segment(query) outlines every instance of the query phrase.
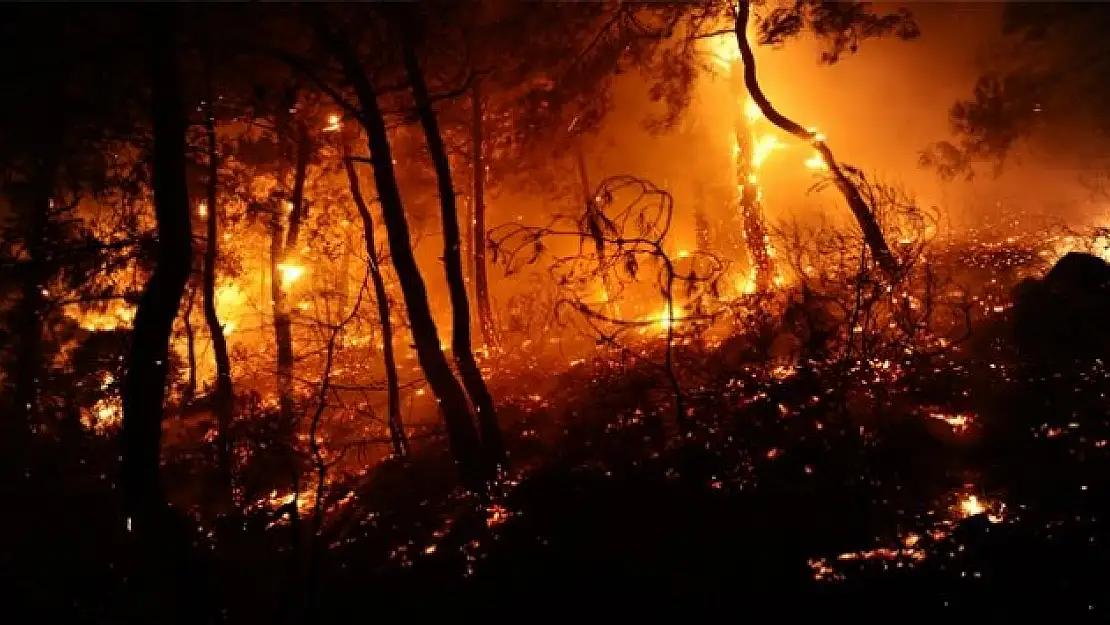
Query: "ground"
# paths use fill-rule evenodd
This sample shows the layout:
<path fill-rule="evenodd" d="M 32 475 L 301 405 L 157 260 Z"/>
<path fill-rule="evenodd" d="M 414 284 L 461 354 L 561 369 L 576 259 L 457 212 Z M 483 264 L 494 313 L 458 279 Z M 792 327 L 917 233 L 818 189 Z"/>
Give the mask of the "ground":
<path fill-rule="evenodd" d="M 496 618 L 663 619 L 755 618 L 960 619 L 1104 620 L 1110 470 L 1107 377 L 1100 361 L 1059 365 L 1043 376 L 1034 363 L 998 362 L 974 352 L 943 363 L 919 363 L 879 386 L 845 386 L 833 363 L 810 367 L 754 366 L 725 353 L 733 344 L 681 361 L 693 382 L 686 385 L 687 420 L 676 422 L 667 390 L 641 368 L 583 366 L 546 383 L 546 395 L 502 396 L 502 414 L 512 446 L 512 472 L 491 501 L 459 493 L 449 458 L 441 442 L 423 442 L 411 458 L 383 463 L 328 501 L 315 578 L 292 574 L 289 525 L 269 509 L 196 524 L 198 571 L 185 594 L 232 624 L 296 620 L 308 587 L 312 622 L 346 622 L 352 614 Z M 4 583 L 34 622 L 118 623 L 134 612 L 142 575 L 136 568 L 114 481 L 115 445 L 110 437 L 76 437 L 43 442 L 26 483 L 11 496 L 5 536 L 19 537 L 5 552 Z M 539 388 L 520 378 L 520 388 Z"/>

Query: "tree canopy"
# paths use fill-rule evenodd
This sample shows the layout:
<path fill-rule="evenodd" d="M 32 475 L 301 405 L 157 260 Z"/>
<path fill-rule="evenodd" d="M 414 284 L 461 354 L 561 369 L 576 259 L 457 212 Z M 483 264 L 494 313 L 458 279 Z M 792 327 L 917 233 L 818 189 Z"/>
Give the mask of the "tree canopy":
<path fill-rule="evenodd" d="M 977 167 L 985 165 L 999 172 L 1007 160 L 1021 153 L 1060 162 L 1105 169 L 1110 147 L 1110 122 L 1105 113 L 1110 103 L 1110 48 L 1105 33 L 1110 24 L 1110 10 L 1104 3 L 1007 2 L 1003 8 L 1002 40 L 988 55 L 988 66 L 968 97 L 954 104 L 950 112 L 952 138 L 929 147 L 922 155 L 922 165 L 936 167 L 942 176 L 974 175 Z"/>

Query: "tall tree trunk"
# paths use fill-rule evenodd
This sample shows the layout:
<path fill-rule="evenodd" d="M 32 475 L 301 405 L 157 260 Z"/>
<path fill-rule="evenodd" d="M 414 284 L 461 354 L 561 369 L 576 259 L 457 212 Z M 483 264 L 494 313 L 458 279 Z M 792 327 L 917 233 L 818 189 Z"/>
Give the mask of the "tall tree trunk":
<path fill-rule="evenodd" d="M 150 32 L 152 49 L 151 100 L 154 145 L 152 155 L 152 186 L 158 241 L 154 271 L 145 286 L 136 313 L 127 370 L 122 390 L 122 475 L 125 511 L 130 526 L 139 541 L 138 553 L 151 579 L 138 578 L 135 583 L 163 584 L 155 587 L 176 597 L 175 605 L 158 605 L 163 612 L 182 622 L 202 622 L 204 594 L 191 596 L 206 577 L 190 567 L 195 563 L 189 545 L 188 524 L 169 509 L 160 481 L 160 447 L 171 334 L 191 268 L 192 238 L 186 175 L 186 122 L 181 73 L 176 51 L 178 15 L 172 7 L 154 7 Z M 191 584 L 189 600 L 184 600 L 185 584 Z"/>
<path fill-rule="evenodd" d="M 210 46 L 206 53 L 204 68 L 208 107 L 205 112 L 205 133 L 207 142 L 208 164 L 206 188 L 207 215 L 203 275 L 203 309 L 205 320 L 212 344 L 216 370 L 216 379 L 212 403 L 218 426 L 218 456 L 223 482 L 228 490 L 226 501 L 231 502 L 234 490 L 232 486 L 232 460 L 230 430 L 233 413 L 234 394 L 229 353 L 223 326 L 220 322 L 216 307 L 215 288 L 219 241 L 218 225 L 221 213 L 218 206 L 219 160 L 215 127 L 215 95 L 212 75 L 214 63 Z"/>
<path fill-rule="evenodd" d="M 471 139 L 473 188 L 472 195 L 472 221 L 467 220 L 470 227 L 473 265 L 472 275 L 479 323 L 484 341 L 488 347 L 498 347 L 499 338 L 493 315 L 486 258 L 486 239 L 485 169 L 483 149 L 484 143 L 483 104 L 480 78 L 475 78 L 471 95 L 472 110 Z"/>
<path fill-rule="evenodd" d="M 595 191 L 591 186 L 588 174 L 588 169 L 584 152 L 582 148 L 581 141 L 575 141 L 575 154 L 580 186 L 582 191 L 584 204 L 587 210 L 591 210 L 595 202 L 594 195 Z"/>
<path fill-rule="evenodd" d="M 193 287 L 189 292 L 185 309 L 182 316 L 186 339 L 188 376 L 185 389 L 183 393 L 183 404 L 188 405 L 192 403 L 196 396 L 197 382 L 196 359 L 195 334 L 191 319 L 197 290 Z"/>
<path fill-rule="evenodd" d="M 271 216 L 270 231 L 271 238 L 270 253 L 270 278 L 272 309 L 276 351 L 276 378 L 280 413 L 283 423 L 290 423 L 293 417 L 292 370 L 292 358 L 291 323 L 281 268 L 284 261 L 284 248 L 283 244 L 284 226 L 281 214 L 281 207 L 276 207 Z"/>
<path fill-rule="evenodd" d="M 734 124 L 734 139 L 736 147 L 734 158 L 736 181 L 735 197 L 745 246 L 748 253 L 755 290 L 765 292 L 772 284 L 774 269 L 768 245 L 768 238 L 760 195 L 757 165 L 755 161 L 756 137 L 750 125 L 752 120 L 745 123 L 743 116 L 737 115 Z M 738 103 L 742 100 L 745 89 L 743 70 L 739 62 L 733 62 L 730 67 L 730 91 Z"/>
<path fill-rule="evenodd" d="M 755 288 L 760 292 L 764 292 L 771 286 L 774 268 L 768 245 L 768 240 L 763 211 L 759 195 L 758 181 L 752 165 L 752 152 L 754 145 L 750 137 L 746 140 L 741 141 L 742 134 L 738 129 L 737 140 L 740 147 L 736 156 L 736 171 L 738 186 L 736 191 L 738 208 L 742 223 L 742 232 L 749 256 L 750 264 L 754 277 Z"/>
<path fill-rule="evenodd" d="M 758 80 L 754 54 L 747 36 L 747 27 L 750 16 L 750 0 L 742 0 L 737 3 L 737 9 L 734 30 L 743 66 L 743 80 L 749 94 L 765 118 L 780 129 L 810 144 L 818 151 L 833 177 L 834 183 L 844 198 L 860 227 L 865 241 L 880 268 L 888 280 L 894 280 L 899 272 L 898 264 L 887 243 L 873 212 L 835 158 L 831 150 L 817 133 L 808 130 L 777 111 L 763 92 Z"/>
<path fill-rule="evenodd" d="M 480 492 L 486 492 L 485 479 L 490 476 L 483 461 L 482 444 L 475 427 L 464 390 L 455 377 L 441 349 L 438 334 L 427 298 L 427 292 L 414 255 L 404 209 L 395 174 L 385 121 L 378 103 L 376 91 L 350 44 L 332 26 L 322 5 L 307 3 L 303 6 L 315 23 L 316 31 L 322 42 L 341 65 L 346 80 L 352 85 L 361 108 L 360 121 L 366 131 L 371 162 L 392 258 L 400 283 L 420 364 L 442 410 L 452 451 L 464 482 L 468 488 Z"/>
<path fill-rule="evenodd" d="M 280 267 L 288 263 L 296 247 L 305 210 L 304 194 L 308 163 L 312 150 L 312 145 L 306 124 L 300 120 L 296 124 L 296 147 L 294 181 L 288 225 L 283 243 L 280 210 L 275 213 L 275 219 L 271 233 L 272 276 L 271 281 L 275 336 L 277 352 L 277 376 L 279 396 L 279 405 L 283 419 L 290 420 L 293 415 L 293 378 L 294 356 L 292 342 L 292 323 L 285 286 L 282 282 Z"/>
<path fill-rule="evenodd" d="M 427 141 L 436 175 L 440 202 L 444 244 L 444 263 L 453 315 L 452 350 L 465 390 L 474 404 L 486 454 L 498 464 L 503 464 L 505 460 L 504 443 L 493 399 L 483 378 L 473 353 L 471 338 L 471 319 L 466 284 L 463 276 L 456 194 L 453 185 L 448 157 L 438 123 L 417 57 L 414 39 L 416 26 L 407 11 L 404 15 L 403 36 L 403 59 L 419 117 Z"/>
<path fill-rule="evenodd" d="M 48 142 L 47 154 L 29 188 L 28 205 L 19 208 L 29 213 L 26 244 L 28 259 L 22 267 L 22 293 L 19 306 L 17 334 L 18 338 L 17 365 L 15 371 L 14 406 L 18 421 L 18 436 L 22 438 L 30 433 L 40 408 L 39 391 L 44 365 L 42 355 L 42 326 L 46 303 L 43 293 L 48 277 L 46 237 L 52 209 L 51 199 L 59 165 L 59 149 Z"/>
<path fill-rule="evenodd" d="M 191 230 L 185 173 L 186 131 L 180 69 L 171 33 L 175 32 L 169 10 L 158 10 L 155 22 L 163 31 L 155 36 L 152 79 L 152 112 L 154 139 L 152 184 L 158 239 L 155 268 L 142 293 L 134 321 L 128 370 L 123 386 L 123 421 L 124 473 L 126 500 L 133 524 L 141 524 L 165 504 L 159 480 L 160 435 L 172 328 L 190 272 L 192 251 Z"/>
<path fill-rule="evenodd" d="M 384 365 L 387 382 L 387 397 L 388 425 L 394 454 L 401 458 L 407 456 L 410 450 L 409 442 L 405 433 L 401 416 L 399 381 L 395 360 L 389 300 L 379 263 L 375 239 L 373 217 L 363 198 L 353 160 L 345 157 L 344 161 L 351 194 L 362 220 L 366 250 L 382 331 Z"/>

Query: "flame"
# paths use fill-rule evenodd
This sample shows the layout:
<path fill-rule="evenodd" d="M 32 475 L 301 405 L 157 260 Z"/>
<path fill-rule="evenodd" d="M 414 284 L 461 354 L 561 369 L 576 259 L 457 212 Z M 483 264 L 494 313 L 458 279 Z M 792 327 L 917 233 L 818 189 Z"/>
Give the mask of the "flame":
<path fill-rule="evenodd" d="M 281 275 L 282 286 L 287 288 L 303 276 L 306 271 L 306 267 L 293 263 L 280 263 L 277 267 Z"/>
<path fill-rule="evenodd" d="M 784 144 L 774 135 L 767 134 L 760 137 L 754 142 L 751 163 L 753 169 L 758 170 L 769 155 L 775 150 L 784 147 Z"/>
<path fill-rule="evenodd" d="M 756 278 L 754 269 L 746 276 L 741 276 L 737 277 L 734 284 L 737 292 L 741 294 L 753 294 L 756 290 Z"/>
<path fill-rule="evenodd" d="M 199 201 L 196 208 L 196 212 L 199 217 L 203 218 L 207 217 L 208 213 L 208 207 L 206 201 Z"/>
<path fill-rule="evenodd" d="M 324 130 L 326 132 L 338 132 L 341 128 L 341 120 L 340 115 L 333 113 L 328 116 L 328 123 Z"/>
<path fill-rule="evenodd" d="M 653 325 L 649 327 L 657 332 L 664 333 L 672 328 L 672 316 L 669 312 L 666 304 L 664 304 L 660 311 L 647 317 L 645 320 Z M 682 306 L 676 303 L 673 307 L 673 327 L 676 327 L 681 320 L 683 312 Z M 645 329 L 641 329 L 641 334 L 645 333 Z"/>
<path fill-rule="evenodd" d="M 720 69 L 728 71 L 740 58 L 739 51 L 734 35 L 727 33 L 708 38 L 705 40 L 709 55 L 712 57 L 713 61 Z"/>
<path fill-rule="evenodd" d="M 744 115 L 749 124 L 752 124 L 763 116 L 758 104 L 753 100 L 749 98 L 745 103 L 744 108 Z"/>
<path fill-rule="evenodd" d="M 815 152 L 812 156 L 805 161 L 805 167 L 812 170 L 823 171 L 829 169 L 828 165 L 820 154 Z"/>
<path fill-rule="evenodd" d="M 84 427 L 98 434 L 103 434 L 117 428 L 122 422 L 122 402 L 119 397 L 114 395 L 100 399 L 92 406 L 90 410 L 81 416 L 81 422 Z"/>
<path fill-rule="evenodd" d="M 105 312 L 90 312 L 78 315 L 78 326 L 89 332 L 102 331 L 110 331 L 130 327 L 134 320 L 136 310 L 134 306 L 126 305 L 119 305 Z"/>
<path fill-rule="evenodd" d="M 981 515 L 985 515 L 989 523 L 999 523 L 1006 519 L 1006 506 L 1003 502 L 982 497 L 971 492 L 966 492 L 959 495 L 954 510 L 955 515 L 961 520 Z"/>
<path fill-rule="evenodd" d="M 958 505 L 958 510 L 960 514 L 966 518 L 978 515 L 984 513 L 986 510 L 985 506 L 980 502 L 977 496 L 972 494 L 962 498 Z"/>

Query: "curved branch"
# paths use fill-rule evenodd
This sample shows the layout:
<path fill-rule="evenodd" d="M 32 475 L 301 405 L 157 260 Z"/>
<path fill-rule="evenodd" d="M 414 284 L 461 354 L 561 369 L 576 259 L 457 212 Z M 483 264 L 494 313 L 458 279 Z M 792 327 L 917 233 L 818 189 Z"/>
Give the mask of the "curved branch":
<path fill-rule="evenodd" d="M 832 176 L 836 186 L 844 198 L 863 232 L 864 237 L 876 261 L 888 280 L 894 281 L 899 273 L 898 264 L 888 245 L 872 211 L 855 186 L 847 176 L 820 134 L 803 127 L 778 111 L 769 100 L 759 84 L 754 53 L 747 36 L 747 27 L 750 17 L 750 1 L 740 0 L 737 4 L 734 31 L 743 67 L 743 82 L 751 97 L 764 117 L 778 128 L 810 144 L 817 150 Z"/>

